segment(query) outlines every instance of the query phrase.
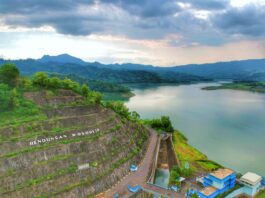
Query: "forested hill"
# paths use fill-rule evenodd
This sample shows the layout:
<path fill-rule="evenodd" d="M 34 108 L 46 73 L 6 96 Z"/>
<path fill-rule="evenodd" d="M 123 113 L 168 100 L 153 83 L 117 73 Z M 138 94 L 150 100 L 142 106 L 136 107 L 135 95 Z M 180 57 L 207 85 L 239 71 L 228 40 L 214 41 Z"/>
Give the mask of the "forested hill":
<path fill-rule="evenodd" d="M 105 65 L 96 63 L 97 66 L 103 68 L 112 68 L 118 70 L 124 69 L 131 70 L 140 70 L 160 72 L 169 71 L 171 72 L 184 73 L 191 75 L 202 76 L 200 77 L 210 78 L 218 80 L 232 80 L 261 81 L 265 81 L 265 59 L 256 59 L 252 60 L 244 60 L 238 61 L 222 62 L 202 64 L 196 64 L 184 65 L 168 67 L 157 67 L 150 65 L 133 64 L 129 63 L 123 64 L 115 64 Z"/>
<path fill-rule="evenodd" d="M 206 77 L 210 77 L 216 79 L 222 79 L 250 81 L 265 81 L 265 59 L 258 59 L 256 60 L 244 60 L 240 61 L 222 62 L 196 65 L 196 64 L 193 65 L 179 66 L 172 68 L 172 71 L 179 72 L 184 72 L 190 74 L 202 76 Z"/>
<path fill-rule="evenodd" d="M 206 81 L 210 79 L 221 80 L 232 80 L 255 81 L 265 81 L 265 59 L 259 59 L 247 60 L 201 64 L 195 64 L 166 67 L 160 67 L 148 65 L 128 63 L 120 64 L 104 64 L 97 62 L 86 62 L 83 60 L 67 54 L 63 54 L 56 56 L 44 55 L 41 59 L 12 60 L 19 68 L 24 75 L 31 75 L 36 72 L 41 71 L 64 74 L 73 74 L 92 80 L 97 80 L 109 82 L 126 83 L 189 83 L 201 81 Z M 7 60 L 0 59 L 0 64 L 6 62 Z"/>
<path fill-rule="evenodd" d="M 156 71 L 136 70 L 116 70 L 108 68 L 99 67 L 98 65 L 94 66 L 91 64 L 86 65 L 73 63 L 66 63 L 63 61 L 57 61 L 54 59 L 51 61 L 43 61 L 31 59 L 25 60 L 12 60 L 12 62 L 17 65 L 23 75 L 30 76 L 35 73 L 41 71 L 52 73 L 65 74 L 74 74 L 87 79 L 92 80 L 98 80 L 107 82 L 124 83 L 191 83 L 204 81 L 208 81 L 211 79 L 207 78 L 178 72 L 166 71 Z M 0 59 L 0 64 L 3 64 L 5 62 L 9 62 L 11 61 Z"/>

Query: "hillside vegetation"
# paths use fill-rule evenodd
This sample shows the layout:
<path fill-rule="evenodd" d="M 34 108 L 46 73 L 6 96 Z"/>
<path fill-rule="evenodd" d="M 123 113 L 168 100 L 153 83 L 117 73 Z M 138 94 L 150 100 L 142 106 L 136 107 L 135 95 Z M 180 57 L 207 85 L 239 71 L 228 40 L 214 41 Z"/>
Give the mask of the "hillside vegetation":
<path fill-rule="evenodd" d="M 218 86 L 211 86 L 205 87 L 202 89 L 206 90 L 210 90 L 227 89 L 237 90 L 248 91 L 260 93 L 265 93 L 265 82 L 248 82 L 240 81 L 236 81 L 232 83 L 224 83 Z"/>
<path fill-rule="evenodd" d="M 223 167 L 222 166 L 213 161 L 209 160 L 206 155 L 205 155 L 201 152 L 195 148 L 188 144 L 188 140 L 187 139 L 181 132 L 177 131 L 176 130 L 173 134 L 173 138 L 174 146 L 176 152 L 182 165 L 184 167 L 186 163 L 189 163 L 189 165 L 194 172 L 206 172 L 215 170 L 221 167 Z"/>
<path fill-rule="evenodd" d="M 67 62 L 68 58 L 66 61 L 62 61 L 60 57 L 58 59 L 53 57 L 52 61 L 47 61 L 30 59 L 24 60 L 12 60 L 12 62 L 17 65 L 23 75 L 31 76 L 37 72 L 44 71 L 44 72 L 61 74 L 65 75 L 74 74 L 80 77 L 90 80 L 102 81 L 112 83 L 175 83 L 184 84 L 200 82 L 205 81 L 210 81 L 211 79 L 194 75 L 179 72 L 158 70 L 152 71 L 146 70 L 142 68 L 138 70 L 132 70 L 129 68 L 123 68 L 117 70 L 111 67 L 108 68 L 99 66 L 99 64 L 95 63 L 91 63 L 81 64 L 77 61 L 73 61 Z M 0 65 L 9 61 L 0 59 Z"/>
<path fill-rule="evenodd" d="M 57 77 L 61 79 L 68 78 L 81 84 L 89 84 L 89 88 L 94 91 L 97 91 L 103 93 L 103 100 L 109 101 L 110 100 L 126 100 L 132 96 L 134 95 L 131 91 L 131 90 L 128 86 L 116 83 L 107 82 L 103 81 L 95 80 L 90 80 L 86 78 L 78 76 L 74 74 L 62 75 L 64 74 L 50 74 L 49 76 L 53 77 Z"/>
<path fill-rule="evenodd" d="M 127 174 L 131 164 L 138 164 L 141 160 L 145 151 L 149 133 L 148 129 L 136 121 L 137 115 L 131 113 L 120 103 L 112 103 L 102 104 L 100 93 L 90 90 L 87 85 L 82 85 L 67 78 L 63 79 L 48 76 L 42 72 L 34 74 L 32 78 L 21 77 L 18 69 L 13 64 L 6 64 L 0 68 L 0 171 L 0 197 L 84 197 L 93 196 L 111 187 Z"/>

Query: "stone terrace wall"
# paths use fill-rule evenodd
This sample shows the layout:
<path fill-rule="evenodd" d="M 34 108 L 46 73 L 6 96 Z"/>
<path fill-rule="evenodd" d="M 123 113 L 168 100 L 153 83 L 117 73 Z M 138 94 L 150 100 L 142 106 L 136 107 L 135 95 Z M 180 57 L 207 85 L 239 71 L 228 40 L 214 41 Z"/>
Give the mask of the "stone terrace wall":
<path fill-rule="evenodd" d="M 60 197 L 85 197 L 96 194 L 110 188 L 129 172 L 129 168 L 131 164 L 137 164 L 141 161 L 147 146 L 147 138 L 142 142 L 143 137 L 148 137 L 149 133 L 145 127 L 122 119 L 111 110 L 106 109 L 98 105 L 86 106 L 68 106 L 60 107 L 57 105 L 66 102 L 75 102 L 83 98 L 70 91 L 61 90 L 58 95 L 48 98 L 46 92 L 36 93 L 28 93 L 26 96 L 41 105 L 55 105 L 44 110 L 48 117 L 46 120 L 34 121 L 22 124 L 18 126 L 7 126 L 0 129 L 0 134 L 5 138 L 0 143 L 0 197 L 22 197 L 34 197 L 38 196 L 47 197 L 55 196 Z M 78 131 L 92 130 L 99 127 L 100 132 L 87 137 L 76 137 L 57 142 L 47 143 L 35 146 L 30 146 L 29 141 L 56 135 L 66 135 Z M 89 168 L 82 170 L 78 170 L 77 167 L 84 164 L 90 164 Z"/>

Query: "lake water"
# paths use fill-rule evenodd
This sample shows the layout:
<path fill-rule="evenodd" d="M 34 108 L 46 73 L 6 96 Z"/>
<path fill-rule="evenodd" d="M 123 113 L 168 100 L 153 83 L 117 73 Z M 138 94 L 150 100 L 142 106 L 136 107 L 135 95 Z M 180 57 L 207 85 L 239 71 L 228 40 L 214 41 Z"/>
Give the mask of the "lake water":
<path fill-rule="evenodd" d="M 217 90 L 211 91 L 201 90 L 202 87 L 215 84 L 201 84 L 174 86 L 170 85 L 142 87 L 133 89 L 135 96 L 131 98 L 126 104 L 130 109 L 138 112 L 142 118 L 157 118 L 163 115 L 169 115 L 174 126 L 185 134 L 189 140 L 189 143 L 203 152 L 211 159 L 225 166 L 241 172 L 252 171 L 265 176 L 265 94 L 252 93 L 244 91 L 228 90 Z"/>

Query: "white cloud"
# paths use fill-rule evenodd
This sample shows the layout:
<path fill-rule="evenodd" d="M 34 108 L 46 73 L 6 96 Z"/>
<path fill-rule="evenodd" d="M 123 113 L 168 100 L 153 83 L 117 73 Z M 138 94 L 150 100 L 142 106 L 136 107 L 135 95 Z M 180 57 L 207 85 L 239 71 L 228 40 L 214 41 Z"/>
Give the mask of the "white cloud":
<path fill-rule="evenodd" d="M 243 7 L 247 5 L 248 4 L 253 3 L 259 5 L 265 5 L 265 0 L 231 0 L 231 5 L 237 7 Z"/>
<path fill-rule="evenodd" d="M 54 33 L 26 32 L 28 33 L 19 32 L 14 33 L 0 33 L 1 39 L 5 39 L 9 41 L 4 44 L 0 45 L 0 55 L 6 57 L 14 59 L 21 58 L 38 58 L 45 54 L 56 55 L 64 53 L 68 53 L 72 55 L 88 61 L 99 61 L 105 63 L 121 63 L 128 62 L 166 66 L 170 66 L 193 63 L 199 63 L 225 61 L 240 59 L 259 58 L 265 58 L 265 42 L 261 40 L 252 41 L 248 40 L 230 43 L 219 46 L 206 46 L 195 43 L 189 46 L 172 46 L 170 42 L 180 39 L 181 37 L 177 35 L 171 35 L 164 39 L 158 40 L 140 40 L 108 35 L 74 36 L 67 36 Z"/>

